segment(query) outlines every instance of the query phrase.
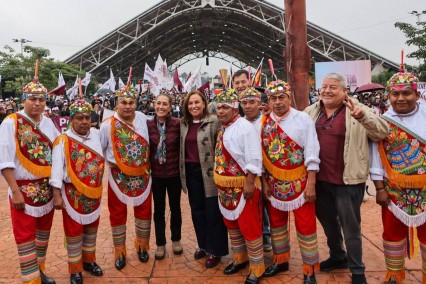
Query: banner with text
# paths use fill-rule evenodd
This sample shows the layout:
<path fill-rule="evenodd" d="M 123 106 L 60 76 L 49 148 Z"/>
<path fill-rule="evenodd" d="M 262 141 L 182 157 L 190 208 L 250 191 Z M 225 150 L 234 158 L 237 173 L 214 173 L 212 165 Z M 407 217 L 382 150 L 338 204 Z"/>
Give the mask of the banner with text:
<path fill-rule="evenodd" d="M 61 117 L 52 117 L 51 119 L 53 122 L 55 126 L 62 135 L 67 129 L 69 118 L 68 116 L 63 116 Z"/>
<path fill-rule="evenodd" d="M 350 91 L 352 92 L 358 87 L 365 84 L 371 83 L 371 60 L 361 60 L 357 61 L 350 61 L 328 62 L 315 62 L 315 79 L 316 89 L 320 89 L 323 83 L 323 79 L 327 74 L 332 73 L 339 73 L 345 76 L 347 79 L 348 86 L 350 86 Z"/>
<path fill-rule="evenodd" d="M 426 106 L 426 82 L 419 82 L 417 86 L 418 87 L 418 91 L 420 94 L 419 102 L 423 105 Z"/>

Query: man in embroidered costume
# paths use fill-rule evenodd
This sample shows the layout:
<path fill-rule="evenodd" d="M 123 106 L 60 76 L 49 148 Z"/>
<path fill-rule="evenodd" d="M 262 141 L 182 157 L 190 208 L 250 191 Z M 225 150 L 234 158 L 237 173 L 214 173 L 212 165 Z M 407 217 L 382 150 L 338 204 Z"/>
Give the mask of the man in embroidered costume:
<path fill-rule="evenodd" d="M 218 134 L 215 151 L 214 181 L 218 187 L 219 207 L 223 216 L 228 231 L 233 252 L 233 262 L 225 268 L 224 274 L 233 274 L 242 269 L 250 262 L 250 272 L 245 283 L 257 283 L 264 272 L 263 250 L 261 224 L 261 208 L 259 204 L 261 195 L 259 178 L 255 181 L 256 176 L 260 176 L 262 169 L 262 161 L 259 136 L 253 126 L 245 119 L 240 117 L 238 113 L 238 96 L 232 88 L 219 94 L 216 98 L 217 102 L 217 118 L 222 124 Z"/>
<path fill-rule="evenodd" d="M 126 236 L 127 206 L 134 206 L 136 233 L 135 246 L 140 262 L 147 262 L 149 257 L 148 253 L 151 222 L 151 180 L 149 158 L 149 139 L 147 125 L 147 117 L 139 111 L 135 113 L 138 93 L 134 87 L 129 84 L 120 89 L 116 95 L 117 99 L 116 114 L 104 121 L 101 126 L 101 144 L 110 168 L 108 179 L 108 206 L 110 213 L 110 224 L 111 222 L 115 254 L 115 267 L 120 271 L 125 265 L 126 249 L 125 244 Z"/>
<path fill-rule="evenodd" d="M 388 82 L 389 99 L 392 107 L 382 117 L 390 125 L 390 131 L 387 137 L 379 143 L 372 144 L 372 158 L 370 171 L 371 177 L 376 187 L 376 202 L 382 206 L 383 237 L 384 253 L 387 271 L 384 283 L 401 283 L 405 277 L 404 262 L 407 247 L 411 257 L 412 256 L 416 231 L 420 246 L 422 258 L 423 284 L 426 283 L 426 155 L 426 108 L 417 102 L 420 96 L 417 87 L 418 78 L 411 74 L 400 72 L 392 76 Z M 407 234 L 409 241 L 407 245 Z"/>
<path fill-rule="evenodd" d="M 304 283 L 316 283 L 314 272 L 319 268 L 319 258 L 317 241 L 315 209 L 315 191 L 316 173 L 319 168 L 319 146 L 314 123 L 308 115 L 290 107 L 291 101 L 291 92 L 289 84 L 280 80 L 270 82 L 265 92 L 268 96 L 269 105 L 272 110 L 271 114 L 262 118 L 261 125 L 261 132 L 263 163 L 265 171 L 262 187 L 264 195 L 269 201 L 267 207 L 271 225 L 271 236 L 274 259 L 274 264 L 266 269 L 265 277 L 270 277 L 288 269 L 288 263 L 290 256 L 289 223 L 289 211 L 293 211 L 295 218 L 296 229 L 303 262 Z"/>
<path fill-rule="evenodd" d="M 100 204 L 102 193 L 102 180 L 105 162 L 102 153 L 99 130 L 90 128 L 92 105 L 83 99 L 78 99 L 70 106 L 70 129 L 56 139 L 54 143 L 52 155 L 53 159 L 50 183 L 54 191 L 54 208 L 62 211 L 68 257 L 68 270 L 70 274 L 70 283 L 75 284 L 83 283 L 82 273 L 83 269 L 95 276 L 103 276 L 102 270 L 96 263 L 96 240 L 101 208 Z"/>
<path fill-rule="evenodd" d="M 13 232 L 18 250 L 23 283 L 55 283 L 55 281 L 44 274 L 46 253 L 54 214 L 52 198 L 52 191 L 49 185 L 52 157 L 52 143 L 59 134 L 51 120 L 42 115 L 46 104 L 47 96 L 47 90 L 37 79 L 37 74 L 34 80 L 23 88 L 22 102 L 25 109 L 10 115 L 2 123 L 0 129 L 0 170 L 9 185 L 9 197 Z"/>
<path fill-rule="evenodd" d="M 240 105 L 244 114 L 246 119 L 253 124 L 255 128 L 260 136 L 260 124 L 262 115 L 261 110 L 261 102 L 262 94 L 259 89 L 257 89 L 254 87 L 249 87 L 243 91 L 239 95 Z M 264 206 L 263 215 L 263 248 L 266 253 L 272 250 L 271 242 L 270 237 L 270 228 L 269 217 L 267 213 L 266 206 Z M 264 92 L 264 90 L 261 91 Z"/>

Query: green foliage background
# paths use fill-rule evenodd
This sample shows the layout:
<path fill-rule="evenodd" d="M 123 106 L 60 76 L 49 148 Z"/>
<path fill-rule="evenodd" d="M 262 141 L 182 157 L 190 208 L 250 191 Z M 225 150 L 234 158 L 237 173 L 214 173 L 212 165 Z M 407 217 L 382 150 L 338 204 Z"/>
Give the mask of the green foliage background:
<path fill-rule="evenodd" d="M 35 47 L 27 45 L 23 49 L 23 54 L 19 53 L 9 46 L 4 47 L 5 51 L 0 51 L 0 75 L 2 76 L 2 80 L 6 80 L 4 91 L 9 92 L 13 92 L 19 97 L 21 96 L 23 87 L 28 83 L 33 80 L 35 71 L 35 65 L 36 59 L 40 59 L 39 72 L 39 80 L 49 91 L 57 87 L 58 77 L 58 73 L 62 72 L 64 79 L 67 84 L 67 88 L 71 88 L 74 83 L 77 75 L 84 79 L 85 71 L 80 71 L 78 66 L 62 62 L 49 57 L 51 52 L 47 49 L 39 47 Z M 92 77 L 86 93 L 94 93 L 98 85 L 97 79 L 93 76 Z"/>

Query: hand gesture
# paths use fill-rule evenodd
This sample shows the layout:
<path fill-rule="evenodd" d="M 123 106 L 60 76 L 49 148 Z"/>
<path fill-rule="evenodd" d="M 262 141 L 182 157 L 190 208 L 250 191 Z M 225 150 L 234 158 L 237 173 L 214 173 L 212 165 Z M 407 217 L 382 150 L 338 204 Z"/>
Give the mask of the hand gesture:
<path fill-rule="evenodd" d="M 254 183 L 250 183 L 246 182 L 244 185 L 243 190 L 243 195 L 246 200 L 250 199 L 250 197 L 251 199 L 254 193 Z"/>
<path fill-rule="evenodd" d="M 53 200 L 53 205 L 54 209 L 58 210 L 65 209 L 66 207 L 62 197 L 61 193 L 59 189 L 54 189 Z"/>
<path fill-rule="evenodd" d="M 311 183 L 308 181 L 305 188 L 304 193 L 304 197 L 306 202 L 315 202 L 316 197 L 315 184 Z"/>
<path fill-rule="evenodd" d="M 270 196 L 271 196 L 270 187 L 269 181 L 267 181 L 262 184 L 262 192 L 265 200 L 269 200 Z"/>
<path fill-rule="evenodd" d="M 383 191 L 376 192 L 376 203 L 380 205 L 380 206 L 387 207 L 390 203 L 390 198 L 389 193 L 385 190 L 381 190 Z"/>
<path fill-rule="evenodd" d="M 356 119 L 360 119 L 364 117 L 365 113 L 361 106 L 360 105 L 356 105 L 350 97 L 346 95 L 345 99 L 343 102 L 343 103 L 351 112 L 351 116 Z"/>
<path fill-rule="evenodd" d="M 262 103 L 259 107 L 259 108 L 261 111 L 263 116 L 265 116 L 269 115 L 272 111 L 268 104 L 264 103 Z"/>
<path fill-rule="evenodd" d="M 25 202 L 24 197 L 21 191 L 19 190 L 12 192 L 12 197 L 11 199 L 12 205 L 15 209 L 22 210 L 25 208 Z"/>

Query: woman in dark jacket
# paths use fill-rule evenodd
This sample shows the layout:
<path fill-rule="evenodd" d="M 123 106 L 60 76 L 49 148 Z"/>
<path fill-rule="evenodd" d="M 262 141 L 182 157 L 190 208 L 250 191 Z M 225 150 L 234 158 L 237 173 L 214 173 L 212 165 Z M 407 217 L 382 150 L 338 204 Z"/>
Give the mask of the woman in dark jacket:
<path fill-rule="evenodd" d="M 181 179 L 183 190 L 188 192 L 189 201 L 191 209 L 192 219 L 198 243 L 198 247 L 194 254 L 194 259 L 199 259 L 207 256 L 206 267 L 211 268 L 217 265 L 220 261 L 221 257 L 228 254 L 228 243 L 227 230 L 224 224 L 218 203 L 218 190 L 213 180 L 214 154 L 214 150 L 218 125 L 218 121 L 216 117 L 209 114 L 207 107 L 207 102 L 203 94 L 198 91 L 192 91 L 185 97 L 183 105 L 183 115 L 181 127 L 180 163 Z"/>
<path fill-rule="evenodd" d="M 160 94 L 155 103 L 155 114 L 154 119 L 147 122 L 149 131 L 150 149 L 150 158 L 152 174 L 152 188 L 154 204 L 154 217 L 156 241 L 157 248 L 155 255 L 156 260 L 165 258 L 165 247 L 166 243 L 165 232 L 165 219 L 166 193 L 167 191 L 171 213 L 171 226 L 170 224 L 172 245 L 174 254 L 181 254 L 183 250 L 180 242 L 181 238 L 181 229 L 182 223 L 180 202 L 181 194 L 181 187 L 179 167 L 180 127 L 180 120 L 171 116 L 171 97 L 165 94 Z"/>

